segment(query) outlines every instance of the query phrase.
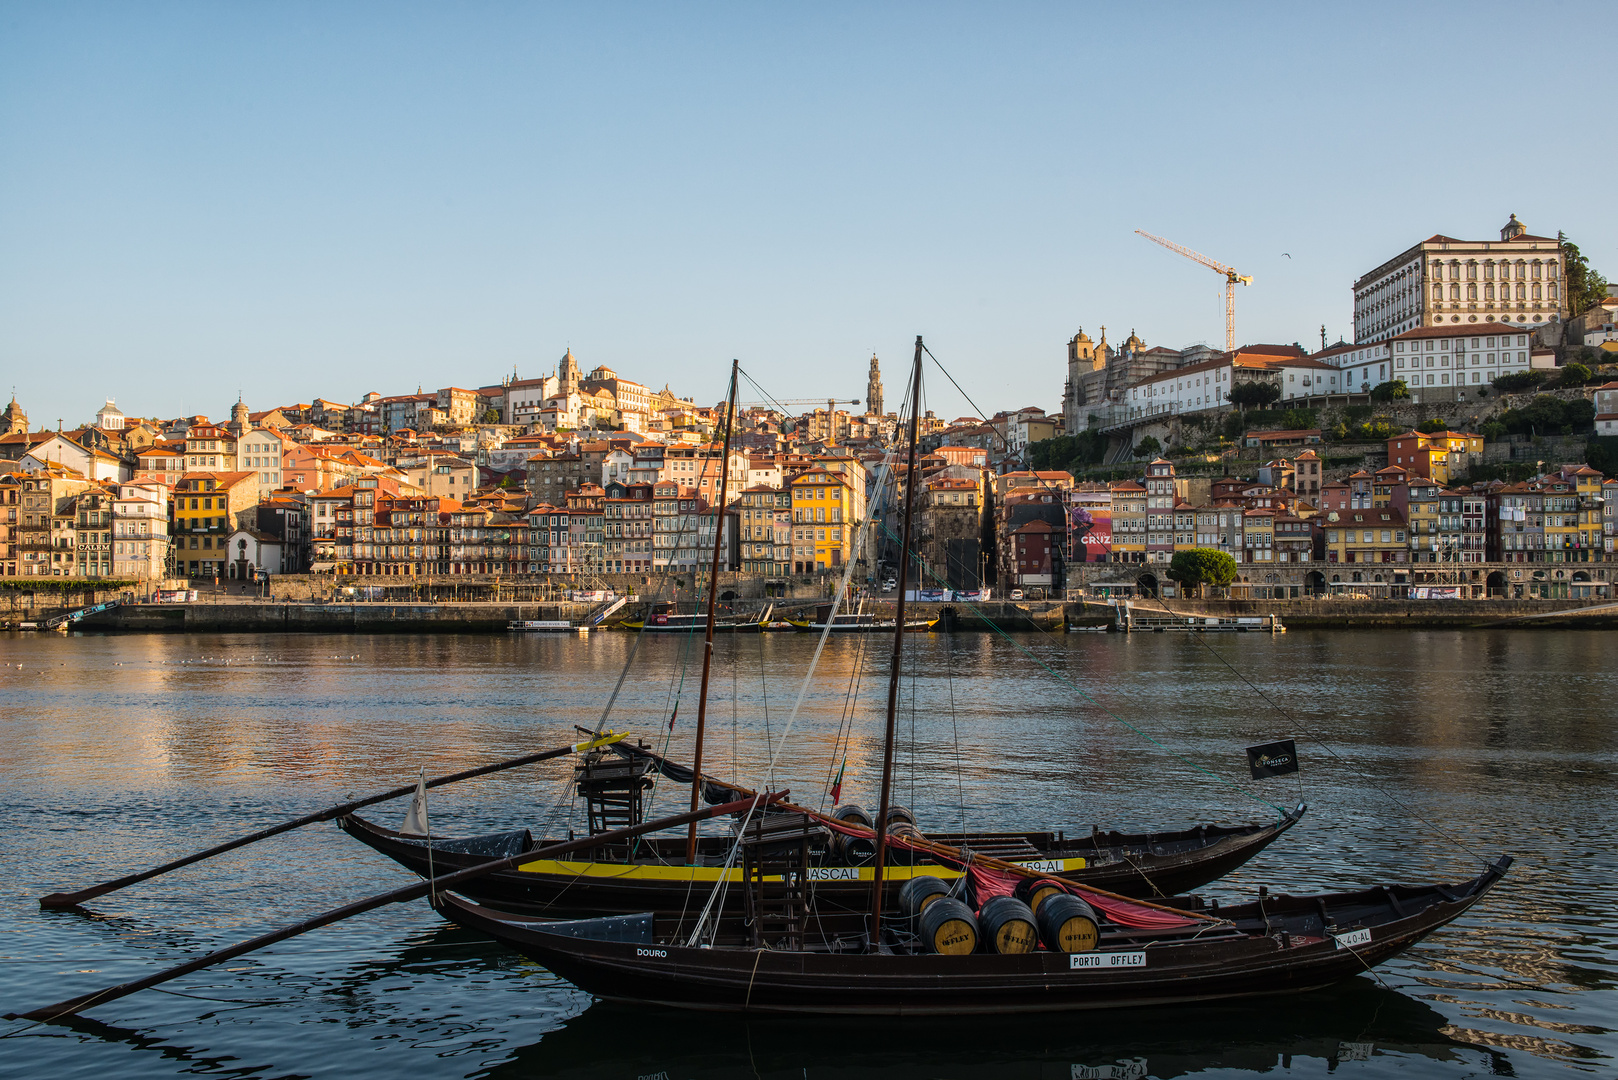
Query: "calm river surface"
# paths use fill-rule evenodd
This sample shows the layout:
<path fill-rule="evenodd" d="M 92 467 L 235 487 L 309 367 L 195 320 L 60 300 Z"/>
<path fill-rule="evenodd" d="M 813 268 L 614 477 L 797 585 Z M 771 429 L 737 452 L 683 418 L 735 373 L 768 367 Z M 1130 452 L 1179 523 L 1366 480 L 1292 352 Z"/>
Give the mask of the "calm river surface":
<path fill-rule="evenodd" d="M 1434 632 L 1226 635 L 927 636 L 916 639 L 900 717 L 899 794 L 928 826 L 1159 827 L 1266 819 L 1301 796 L 1311 807 L 1303 823 L 1242 871 L 1203 890 L 1222 899 L 1248 898 L 1260 883 L 1292 892 L 1471 877 L 1479 854 L 1518 857 L 1503 886 L 1467 917 L 1391 964 L 1330 992 L 1222 1006 L 955 1022 L 755 1021 L 604 1007 L 517 955 L 444 923 L 422 903 L 385 908 L 96 1009 L 73 1027 L 0 1023 L 0 1075 L 67 1077 L 224 1076 L 595 1077 L 678 1080 L 694 1077 L 1169 1077 L 1201 1073 L 1422 1077 L 1616 1075 L 1618 1030 L 1618 649 L 1601 632 Z M 351 797 L 572 741 L 572 724 L 595 725 L 635 639 L 622 633 L 589 638 L 476 636 L 0 636 L 0 1011 L 28 1009 L 111 984 L 413 879 L 327 824 L 291 833 L 97 900 L 88 913 L 41 912 L 38 895 L 95 883 Z M 839 725 L 853 713 L 845 799 L 874 804 L 887 641 L 832 640 L 772 778 L 810 804 L 826 789 Z M 721 639 L 708 711 L 710 771 L 756 784 L 784 730 L 816 641 L 805 634 Z M 435 833 L 563 823 L 556 804 L 571 765 L 555 762 L 433 791 L 429 805 Z M 682 637 L 645 637 L 610 724 L 661 741 L 679 694 L 671 754 L 689 756 L 700 665 Z M 1243 746 L 1295 734 L 1302 777 L 1247 781 Z M 685 788 L 660 790 L 653 812 L 683 803 Z M 396 825 L 400 802 L 372 808 L 374 818 Z M 1276 712 L 1241 676 L 1292 713 Z"/>

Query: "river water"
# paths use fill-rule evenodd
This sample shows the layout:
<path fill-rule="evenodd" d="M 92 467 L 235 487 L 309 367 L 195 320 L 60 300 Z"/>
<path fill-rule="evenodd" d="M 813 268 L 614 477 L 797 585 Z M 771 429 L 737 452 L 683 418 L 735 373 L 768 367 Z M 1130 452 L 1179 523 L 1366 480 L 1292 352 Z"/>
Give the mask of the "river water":
<path fill-rule="evenodd" d="M 755 1021 L 601 1006 L 530 962 L 443 922 L 422 903 L 385 908 L 97 1008 L 70 1026 L 0 1025 L 0 1075 L 144 1076 L 697 1077 L 1169 1077 L 1202 1073 L 1434 1077 L 1612 1075 L 1618 1056 L 1617 740 L 1614 647 L 1602 632 L 1444 631 L 1265 635 L 930 635 L 914 638 L 902 682 L 897 787 L 923 827 L 1167 828 L 1273 818 L 1272 805 L 1310 804 L 1304 822 L 1244 869 L 1202 891 L 1223 901 L 1249 898 L 1259 884 L 1294 892 L 1471 877 L 1481 856 L 1515 855 L 1513 872 L 1483 904 L 1403 957 L 1330 992 L 1220 1006 L 945 1022 Z M 574 723 L 595 726 L 632 649 L 637 650 L 609 723 L 690 755 L 701 654 L 682 636 L 591 636 L 0 636 L 0 1007 L 25 1010 L 108 985 L 412 879 L 327 823 L 285 835 L 97 900 L 87 912 L 41 912 L 38 895 L 95 883 L 354 796 L 572 741 Z M 844 800 L 874 803 L 889 642 L 846 637 L 829 642 L 813 680 L 803 681 L 816 641 L 807 635 L 747 635 L 718 641 L 708 711 L 709 771 L 819 802 L 848 731 Z M 566 762 L 552 762 L 433 791 L 429 811 L 437 834 L 564 823 Z M 1258 782 L 1246 779 L 1244 745 L 1296 736 L 1303 772 Z M 688 789 L 668 787 L 652 809 L 677 810 Z M 397 825 L 403 801 L 372 808 L 375 819 Z"/>

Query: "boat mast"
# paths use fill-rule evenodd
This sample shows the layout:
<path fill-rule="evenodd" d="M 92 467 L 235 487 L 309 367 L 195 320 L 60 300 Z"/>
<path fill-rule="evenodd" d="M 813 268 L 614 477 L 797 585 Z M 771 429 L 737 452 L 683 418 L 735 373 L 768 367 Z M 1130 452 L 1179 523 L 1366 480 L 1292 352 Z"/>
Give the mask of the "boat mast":
<path fill-rule="evenodd" d="M 715 622 L 715 607 L 720 561 L 727 490 L 729 455 L 734 419 L 739 361 L 734 359 L 728 395 L 715 526 L 715 537 L 708 588 L 704 653 L 697 714 L 690 811 L 694 812 L 699 808 L 702 790 L 702 762 L 706 705 L 709 686 Z M 694 819 L 689 825 L 686 863 L 691 866 L 696 863 L 697 823 Z"/>
<path fill-rule="evenodd" d="M 905 594 L 909 573 L 913 499 L 915 488 L 923 344 L 922 337 L 917 335 L 910 403 L 911 408 L 900 560 L 897 582 L 898 592 L 888 694 L 880 802 L 875 824 L 875 850 L 871 926 L 871 942 L 873 949 L 879 945 L 887 839 L 887 817 L 891 796 L 897 701 L 906 610 Z"/>

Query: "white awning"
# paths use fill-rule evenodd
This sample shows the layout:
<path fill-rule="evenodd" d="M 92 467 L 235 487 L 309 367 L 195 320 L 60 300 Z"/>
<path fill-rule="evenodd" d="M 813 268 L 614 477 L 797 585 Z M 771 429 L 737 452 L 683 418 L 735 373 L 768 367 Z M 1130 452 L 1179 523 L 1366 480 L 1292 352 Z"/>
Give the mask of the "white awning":
<path fill-rule="evenodd" d="M 332 562 L 314 562 L 309 568 L 311 572 L 322 572 L 335 570 L 336 564 Z"/>

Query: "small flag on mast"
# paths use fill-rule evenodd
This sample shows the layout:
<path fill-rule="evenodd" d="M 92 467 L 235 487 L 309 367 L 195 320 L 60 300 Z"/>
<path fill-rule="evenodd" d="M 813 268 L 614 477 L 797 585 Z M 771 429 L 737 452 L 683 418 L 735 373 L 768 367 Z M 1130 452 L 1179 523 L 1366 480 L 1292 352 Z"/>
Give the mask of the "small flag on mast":
<path fill-rule="evenodd" d="M 1246 751 L 1253 779 L 1296 773 L 1300 770 L 1294 740 L 1286 740 L 1277 742 L 1248 747 Z"/>
<path fill-rule="evenodd" d="M 843 781 L 844 771 L 846 768 L 846 754 L 840 766 L 833 785 L 831 789 L 831 800 L 835 806 L 840 800 L 841 790 Z"/>
<path fill-rule="evenodd" d="M 671 733 L 674 729 L 678 711 L 678 704 L 676 703 L 668 724 Z"/>
<path fill-rule="evenodd" d="M 430 834 L 427 812 L 427 790 L 425 784 L 425 771 L 424 766 L 420 772 L 416 789 L 412 796 L 410 806 L 400 831 L 405 834 L 426 836 Z"/>

